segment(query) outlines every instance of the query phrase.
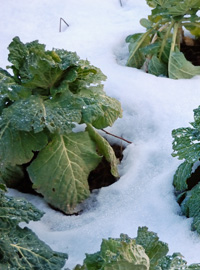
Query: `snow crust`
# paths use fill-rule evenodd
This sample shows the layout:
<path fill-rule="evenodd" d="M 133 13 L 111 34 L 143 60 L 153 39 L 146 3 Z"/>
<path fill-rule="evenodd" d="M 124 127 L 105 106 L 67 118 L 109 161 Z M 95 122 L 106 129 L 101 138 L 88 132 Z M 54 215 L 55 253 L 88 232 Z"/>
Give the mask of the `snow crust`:
<path fill-rule="evenodd" d="M 36 39 L 47 45 L 47 49 L 62 48 L 76 52 L 83 59 L 88 59 L 92 65 L 99 67 L 108 78 L 105 84 L 105 90 L 108 95 L 116 98 L 121 102 L 123 110 L 123 118 L 116 121 L 114 125 L 106 130 L 134 142 L 130 145 L 123 143 L 126 147 L 123 160 L 119 167 L 121 177 L 117 183 L 93 193 L 84 205 L 85 211 L 80 216 L 66 216 L 53 210 L 40 198 L 10 190 L 8 194 L 26 197 L 27 199 L 46 213 L 40 222 L 31 222 L 28 226 L 43 240 L 55 250 L 68 253 L 69 257 L 64 267 L 72 268 L 78 263 L 82 263 L 86 253 L 93 253 L 99 250 L 102 238 L 119 237 L 120 233 L 125 233 L 135 238 L 138 226 L 146 226 L 151 230 L 157 233 L 161 240 L 169 244 L 169 254 L 176 252 L 181 252 L 189 264 L 200 262 L 200 239 L 198 235 L 190 230 L 191 220 L 180 215 L 180 209 L 175 200 L 172 183 L 174 173 L 180 161 L 171 157 L 172 149 L 172 140 L 171 131 L 176 128 L 187 126 L 193 119 L 193 110 L 200 105 L 200 76 L 187 80 L 172 80 L 147 74 L 142 71 L 124 66 L 128 51 L 125 39 L 129 34 L 146 31 L 139 23 L 140 18 L 147 16 L 150 12 L 145 0 L 122 0 L 122 8 L 118 0 L 50 0 L 20 0 L 16 1 L 8 0 L 2 1 L 0 10 L 1 18 L 0 30 L 1 34 L 0 53 L 0 65 L 3 69 L 8 65 L 7 58 L 8 53 L 7 47 L 14 36 L 19 36 L 23 42 L 29 42 Z M 59 26 L 60 16 L 68 23 L 69 27 L 62 23 L 62 32 L 59 32 Z M 108 138 L 115 143 L 116 139 Z"/>

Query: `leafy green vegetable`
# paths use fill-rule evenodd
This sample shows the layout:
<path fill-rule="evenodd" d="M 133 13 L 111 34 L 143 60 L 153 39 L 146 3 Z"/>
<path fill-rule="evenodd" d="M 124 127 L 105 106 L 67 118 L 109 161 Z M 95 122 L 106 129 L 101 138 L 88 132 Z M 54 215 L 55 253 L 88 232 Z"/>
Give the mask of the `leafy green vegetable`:
<path fill-rule="evenodd" d="M 200 182 L 192 182 L 191 178 L 193 174 L 194 166 L 198 168 L 198 164 L 200 157 L 200 107 L 194 110 L 194 122 L 191 123 L 192 127 L 183 128 L 179 128 L 172 131 L 172 135 L 174 139 L 173 144 L 173 150 L 172 156 L 177 157 L 185 162 L 180 164 L 175 173 L 173 182 L 176 192 L 177 196 L 177 200 L 181 206 L 182 211 L 185 216 L 189 217 L 193 217 L 192 229 L 200 233 L 200 191 L 199 193 L 200 186 Z"/>
<path fill-rule="evenodd" d="M 96 147 L 94 142 L 90 138 L 87 132 L 81 132 L 77 133 L 72 133 L 65 135 L 55 135 L 47 147 L 40 152 L 37 157 L 28 168 L 29 175 L 33 183 L 33 188 L 42 193 L 44 197 L 49 203 L 53 202 L 55 207 L 67 213 L 71 213 L 77 204 L 81 202 L 89 196 L 89 189 L 87 179 L 90 172 L 95 169 L 101 159 L 101 158 L 96 152 Z"/>
<path fill-rule="evenodd" d="M 168 245 L 159 240 L 159 238 L 156 233 L 150 232 L 149 232 L 147 227 L 144 227 L 140 228 L 139 226 L 138 230 L 138 234 L 136 238 L 136 243 L 141 246 L 144 247 L 145 251 L 148 256 L 150 260 L 150 269 L 154 269 L 158 263 L 160 259 L 168 253 Z"/>
<path fill-rule="evenodd" d="M 186 59 L 180 51 L 180 45 L 183 38 L 183 27 L 184 27 L 197 37 L 200 36 L 200 17 L 196 14 L 200 8 L 200 0 L 169 0 L 165 1 L 151 0 L 147 0 L 148 5 L 153 8 L 148 19 L 141 19 L 140 24 L 147 29 L 145 33 L 138 33 L 127 37 L 125 42 L 129 43 L 129 57 L 127 61 L 127 66 L 138 68 L 144 68 L 149 73 L 158 76 L 167 76 L 173 79 L 178 79 L 183 78 L 187 79 L 200 74 L 200 67 L 195 66 Z"/>
<path fill-rule="evenodd" d="M 4 194 L 4 191 L 0 190 L 0 268 L 4 270 L 11 269 L 16 270 L 25 269 L 29 270 L 36 269 L 41 269 L 56 270 L 61 269 L 64 265 L 67 258 L 67 254 L 55 252 L 37 237 L 30 229 L 26 228 L 22 229 L 17 225 L 21 222 L 25 222 L 28 223 L 30 220 L 37 221 L 42 217 L 43 213 L 37 209 L 30 203 L 23 199 L 9 197 Z"/>
<path fill-rule="evenodd" d="M 149 231 L 147 227 L 139 227 L 137 237 L 133 239 L 124 234 L 120 234 L 120 238 L 110 238 L 107 240 L 103 239 L 101 246 L 100 251 L 93 254 L 86 254 L 86 258 L 84 260 L 83 265 L 77 265 L 73 270 L 133 270 L 170 270 L 174 269 L 179 270 L 200 269 L 200 264 L 193 264 L 187 267 L 187 262 L 183 260 L 183 256 L 179 253 L 174 253 L 172 256 L 166 255 L 168 252 L 168 245 L 160 241 L 156 233 Z"/>
<path fill-rule="evenodd" d="M 88 124 L 87 126 L 87 130 L 92 139 L 95 141 L 98 148 L 98 152 L 105 157 L 108 162 L 110 163 L 112 175 L 116 177 L 116 178 L 119 177 L 117 166 L 118 165 L 118 161 L 114 153 L 112 148 L 108 142 L 98 133 L 94 129 L 92 126 L 93 125 Z"/>
<path fill-rule="evenodd" d="M 80 60 L 76 53 L 58 49 L 45 50 L 45 45 L 41 44 L 36 41 L 24 44 L 16 36 L 9 46 L 9 54 L 8 59 L 11 63 L 11 68 L 14 75 L 9 74 L 6 70 L 0 69 L 0 165 L 0 182 L 13 187 L 20 182 L 26 168 L 35 189 L 53 206 L 67 213 L 73 213 L 76 206 L 90 195 L 87 179 L 90 172 L 96 168 L 104 155 L 111 164 L 111 172 L 117 179 L 118 175 L 116 158 L 112 149 L 105 141 L 93 128 L 101 129 L 112 125 L 117 118 L 122 116 L 121 104 L 115 99 L 107 96 L 104 91 L 102 82 L 106 77 L 99 68 L 93 66 L 86 60 Z M 85 124 L 90 132 L 86 131 L 75 133 L 73 128 L 81 124 Z"/>

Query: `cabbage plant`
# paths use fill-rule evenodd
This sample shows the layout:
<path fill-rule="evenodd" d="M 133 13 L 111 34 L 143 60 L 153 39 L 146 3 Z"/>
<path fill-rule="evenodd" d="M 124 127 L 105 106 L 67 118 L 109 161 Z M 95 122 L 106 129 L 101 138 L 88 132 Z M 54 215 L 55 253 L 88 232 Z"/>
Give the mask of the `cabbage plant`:
<path fill-rule="evenodd" d="M 173 141 L 173 150 L 172 156 L 177 157 L 183 161 L 179 166 L 176 171 L 174 177 L 173 182 L 176 192 L 177 200 L 181 207 L 182 213 L 189 218 L 193 218 L 192 225 L 192 230 L 196 230 L 200 235 L 200 184 L 199 177 L 194 181 L 193 174 L 199 165 L 200 155 L 200 107 L 194 110 L 194 122 L 192 122 L 190 127 L 184 127 L 176 129 L 172 131 Z"/>
<path fill-rule="evenodd" d="M 45 50 L 45 46 L 37 41 L 24 44 L 16 36 L 8 47 L 9 51 L 8 59 L 11 63 L 12 74 L 5 70 L 0 68 L 0 180 L 11 187 L 19 184 L 27 173 L 33 184 L 33 188 L 44 197 L 46 201 L 54 207 L 68 214 L 73 213 L 76 206 L 89 196 L 88 175 L 97 167 L 103 156 L 110 162 L 112 174 L 117 178 L 118 174 L 116 157 L 110 145 L 97 131 L 113 124 L 116 119 L 122 115 L 121 104 L 115 99 L 107 96 L 104 91 L 102 82 L 107 78 L 99 68 L 90 65 L 89 61 L 80 59 L 76 53 L 61 49 Z M 74 130 L 84 123 L 84 130 L 79 132 Z"/>
<path fill-rule="evenodd" d="M 77 265 L 73 270 L 187 270 L 191 269 L 198 270 L 200 269 L 200 264 L 194 264 L 188 265 L 183 256 L 179 253 L 174 253 L 171 255 L 167 255 L 169 250 L 167 244 L 159 240 L 159 238 L 156 233 L 149 231 L 147 227 L 139 227 L 138 229 L 137 238 L 131 238 L 125 234 L 121 234 L 119 238 L 115 238 L 103 239 L 101 244 L 100 251 L 93 254 L 86 254 L 86 258 L 84 260 L 83 265 Z"/>
<path fill-rule="evenodd" d="M 45 269 L 48 270 L 60 270 L 65 264 L 66 259 L 68 258 L 67 254 L 62 253 L 53 251 L 53 250 L 36 236 L 36 234 L 26 227 L 22 229 L 19 225 L 20 222 L 38 221 L 42 217 L 44 213 L 37 209 L 30 203 L 24 199 L 15 198 L 5 195 L 6 189 L 4 185 L 0 184 L 0 270 L 6 270 L 10 269 L 15 270 L 25 269 L 30 270 L 36 269 L 41 270 Z"/>
<path fill-rule="evenodd" d="M 146 28 L 146 33 L 138 33 L 130 35 L 126 38 L 126 42 L 129 43 L 129 57 L 127 62 L 127 66 L 138 68 L 138 69 L 142 68 L 149 73 L 158 76 L 167 76 L 173 79 L 190 78 L 196 75 L 200 75 L 200 66 L 195 66 L 185 58 L 184 54 L 180 50 L 180 46 L 184 36 L 184 29 L 186 29 L 197 39 L 200 35 L 200 18 L 197 13 L 200 8 L 200 0 L 147 0 L 147 4 L 152 8 L 151 15 L 146 19 L 144 18 L 140 20 L 141 25 Z"/>

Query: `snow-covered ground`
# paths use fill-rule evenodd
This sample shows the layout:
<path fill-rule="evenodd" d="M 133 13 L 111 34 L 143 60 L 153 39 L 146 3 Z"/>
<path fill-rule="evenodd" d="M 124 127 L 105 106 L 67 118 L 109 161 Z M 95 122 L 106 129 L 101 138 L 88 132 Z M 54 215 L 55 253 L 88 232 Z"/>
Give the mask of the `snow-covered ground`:
<path fill-rule="evenodd" d="M 165 78 L 160 78 L 147 74 L 142 71 L 124 66 L 128 51 L 125 42 L 125 37 L 130 34 L 145 30 L 139 24 L 139 19 L 146 16 L 151 12 L 145 0 L 122 0 L 122 8 L 119 0 L 17 0 L 1 1 L 0 15 L 1 19 L 0 28 L 1 35 L 0 50 L 0 65 L 3 69 L 8 65 L 7 58 L 8 53 L 7 47 L 14 36 L 19 36 L 23 42 L 29 42 L 36 39 L 45 44 L 48 49 L 61 48 L 76 52 L 83 59 L 87 59 L 94 65 L 100 68 L 108 78 L 105 84 L 105 90 L 108 95 L 116 98 L 121 102 L 123 110 L 123 118 L 116 121 L 113 127 L 106 129 L 117 135 L 121 136 L 133 142 L 131 145 L 127 145 L 122 163 L 119 167 L 121 177 L 118 182 L 91 195 L 90 199 L 86 202 L 84 212 L 78 216 L 66 216 L 49 208 L 47 204 L 40 198 L 22 194 L 40 209 L 47 212 L 40 222 L 31 222 L 28 226 L 43 240 L 55 250 L 68 253 L 69 258 L 65 266 L 71 268 L 78 263 L 82 263 L 86 253 L 93 253 L 99 250 L 102 238 L 119 237 L 120 233 L 125 233 L 132 237 L 136 236 L 138 226 L 146 226 L 151 230 L 157 233 L 161 240 L 169 244 L 169 254 L 176 252 L 181 252 L 189 264 L 200 262 L 200 239 L 198 235 L 190 230 L 191 219 L 180 216 L 180 210 L 173 193 L 172 181 L 174 172 L 180 163 L 177 159 L 171 157 L 172 149 L 172 140 L 171 133 L 172 129 L 188 125 L 193 119 L 193 110 L 200 105 L 200 76 L 187 80 L 173 80 Z M 69 28 L 62 22 L 62 32 L 59 32 L 59 22 L 61 17 L 68 22 Z M 10 194 L 23 195 L 10 189 Z"/>

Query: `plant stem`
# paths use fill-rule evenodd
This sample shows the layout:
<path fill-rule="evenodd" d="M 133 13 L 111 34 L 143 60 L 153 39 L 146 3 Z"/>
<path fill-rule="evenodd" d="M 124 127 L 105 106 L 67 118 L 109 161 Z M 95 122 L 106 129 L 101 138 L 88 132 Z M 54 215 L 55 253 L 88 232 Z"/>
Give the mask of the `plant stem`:
<path fill-rule="evenodd" d="M 133 142 L 127 140 L 123 138 L 108 132 L 109 131 L 107 131 L 103 129 L 100 129 L 107 134 L 119 139 L 124 141 L 130 144 Z"/>
<path fill-rule="evenodd" d="M 145 40 L 151 33 L 151 32 L 155 30 L 158 25 L 162 23 L 162 20 L 159 21 L 151 28 L 146 32 L 143 34 L 142 35 L 140 39 L 137 43 L 137 44 L 134 49 L 130 56 L 129 55 L 129 60 L 127 61 L 127 65 L 128 67 L 133 56 L 137 51 Z"/>
<path fill-rule="evenodd" d="M 174 30 L 173 34 L 171 47 L 170 54 L 175 50 L 175 46 L 177 45 L 177 37 L 179 30 L 180 26 L 180 22 L 174 22 Z"/>
<path fill-rule="evenodd" d="M 159 60 L 161 60 L 161 57 L 165 47 L 166 42 L 171 32 L 171 30 L 175 22 L 173 20 L 172 22 L 169 26 L 165 35 L 164 39 L 163 39 L 159 54 Z"/>

